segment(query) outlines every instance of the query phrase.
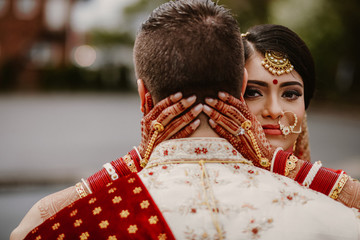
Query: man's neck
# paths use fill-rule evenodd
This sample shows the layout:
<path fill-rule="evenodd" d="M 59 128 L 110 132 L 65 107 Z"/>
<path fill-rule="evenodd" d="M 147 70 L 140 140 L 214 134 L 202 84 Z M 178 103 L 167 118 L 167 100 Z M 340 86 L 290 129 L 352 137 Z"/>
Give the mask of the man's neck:
<path fill-rule="evenodd" d="M 189 138 L 196 137 L 220 137 L 211 127 L 208 122 L 208 118 L 209 119 L 205 114 L 201 113 L 198 118 L 201 121 L 199 126 L 197 129 Z"/>

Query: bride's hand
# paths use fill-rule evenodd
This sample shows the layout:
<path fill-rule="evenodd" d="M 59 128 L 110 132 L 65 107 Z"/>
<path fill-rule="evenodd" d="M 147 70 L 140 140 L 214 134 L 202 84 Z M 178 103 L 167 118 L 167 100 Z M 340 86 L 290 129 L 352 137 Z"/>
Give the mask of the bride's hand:
<path fill-rule="evenodd" d="M 252 161 L 257 166 L 269 169 L 275 149 L 270 144 L 266 138 L 262 127 L 253 114 L 249 110 L 245 102 L 234 97 L 227 93 L 221 92 L 218 95 L 220 100 L 208 98 L 204 101 L 208 104 L 204 106 L 204 111 L 210 118 L 209 123 L 218 134 L 229 141 L 245 158 Z"/>
<path fill-rule="evenodd" d="M 145 95 L 146 101 L 144 108 L 144 116 L 141 121 L 141 142 L 138 149 L 141 156 L 144 157 L 147 146 L 154 131 L 154 123 L 156 122 L 161 124 L 165 129 L 159 133 L 153 146 L 154 148 L 158 143 L 171 138 L 183 138 L 189 136 L 196 130 L 200 123 L 200 120 L 192 121 L 202 112 L 203 106 L 199 104 L 191 108 L 191 106 L 196 102 L 196 96 L 192 96 L 186 99 L 182 99 L 182 93 L 177 93 L 166 98 L 161 101 L 154 106 L 150 94 L 148 93 Z M 178 116 L 183 113 L 185 113 L 181 116 Z"/>

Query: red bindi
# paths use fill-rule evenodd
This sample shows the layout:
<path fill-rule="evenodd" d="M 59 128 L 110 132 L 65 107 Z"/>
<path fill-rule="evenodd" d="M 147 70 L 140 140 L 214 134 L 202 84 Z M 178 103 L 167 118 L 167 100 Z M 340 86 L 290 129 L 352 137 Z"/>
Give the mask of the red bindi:
<path fill-rule="evenodd" d="M 273 84 L 276 84 L 274 85 L 278 84 L 278 80 L 276 79 L 274 79 L 273 82 Z"/>

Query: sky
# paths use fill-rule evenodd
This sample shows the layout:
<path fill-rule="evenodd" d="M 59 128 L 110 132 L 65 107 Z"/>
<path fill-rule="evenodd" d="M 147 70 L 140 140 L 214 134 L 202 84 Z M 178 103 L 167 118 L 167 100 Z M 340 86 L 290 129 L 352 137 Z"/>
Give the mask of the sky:
<path fill-rule="evenodd" d="M 122 8 L 135 1 L 133 0 L 89 0 L 87 1 L 80 1 L 76 3 L 72 18 L 73 27 L 75 31 L 85 31 L 90 29 L 94 27 L 99 27 L 107 29 L 113 29 L 119 26 L 119 24 L 122 20 Z"/>

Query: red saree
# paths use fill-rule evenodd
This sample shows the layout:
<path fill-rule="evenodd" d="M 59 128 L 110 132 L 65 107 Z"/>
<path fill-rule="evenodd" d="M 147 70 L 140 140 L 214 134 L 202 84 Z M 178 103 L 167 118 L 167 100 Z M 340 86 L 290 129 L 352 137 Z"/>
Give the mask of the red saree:
<path fill-rule="evenodd" d="M 34 239 L 38 240 L 43 239 L 58 239 L 56 240 L 75 239 L 85 240 L 88 239 L 105 239 L 109 240 L 126 239 L 158 239 L 162 240 L 169 239 L 175 239 L 170 229 L 158 208 L 137 174 L 132 174 L 128 176 L 121 178 L 109 184 L 104 188 L 97 192 L 79 200 L 62 210 L 29 233 L 25 239 Z"/>

